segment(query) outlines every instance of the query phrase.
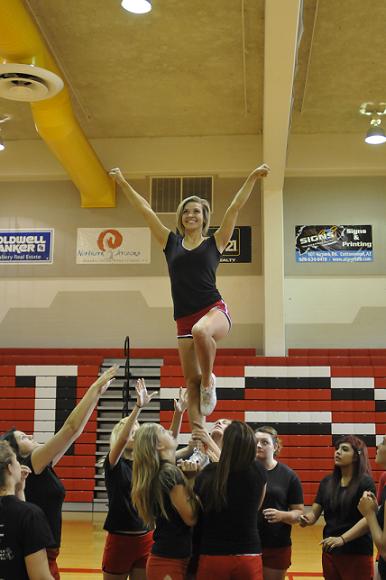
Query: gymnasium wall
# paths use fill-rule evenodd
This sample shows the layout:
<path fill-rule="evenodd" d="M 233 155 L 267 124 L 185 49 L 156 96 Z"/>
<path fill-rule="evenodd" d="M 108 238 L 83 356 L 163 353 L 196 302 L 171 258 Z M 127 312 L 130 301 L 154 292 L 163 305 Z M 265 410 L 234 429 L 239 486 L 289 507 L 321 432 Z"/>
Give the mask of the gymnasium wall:
<path fill-rule="evenodd" d="M 120 347 L 126 335 L 130 335 L 132 344 L 137 347 L 175 347 L 175 328 L 172 316 L 170 288 L 166 264 L 161 247 L 152 239 L 151 264 L 125 265 L 77 265 L 75 260 L 76 244 L 76 231 L 78 227 L 136 227 L 145 225 L 142 219 L 133 211 L 122 194 L 118 193 L 116 209 L 80 209 L 79 204 L 79 193 L 69 181 L 0 182 L 0 229 L 55 228 L 54 264 L 50 265 L 0 265 L 0 347 Z M 224 347 L 262 345 L 262 301 L 260 206 L 260 195 L 257 187 L 247 206 L 240 215 L 239 225 L 252 225 L 252 264 L 222 264 L 219 269 L 218 284 L 226 301 L 230 304 L 234 325 L 232 333 L 223 343 Z M 215 182 L 213 225 L 219 224 L 226 207 L 242 182 L 242 178 L 217 178 Z M 131 180 L 134 186 L 145 196 L 149 188 L 147 180 Z M 174 229 L 174 215 L 165 215 L 161 217 L 167 226 Z"/>
<path fill-rule="evenodd" d="M 287 348 L 304 346 L 329 348 L 350 347 L 385 347 L 386 306 L 386 177 L 305 177 L 286 179 L 284 191 L 285 286 L 286 338 Z M 373 225 L 374 261 L 365 263 L 295 263 L 295 225 L 332 224 Z"/>

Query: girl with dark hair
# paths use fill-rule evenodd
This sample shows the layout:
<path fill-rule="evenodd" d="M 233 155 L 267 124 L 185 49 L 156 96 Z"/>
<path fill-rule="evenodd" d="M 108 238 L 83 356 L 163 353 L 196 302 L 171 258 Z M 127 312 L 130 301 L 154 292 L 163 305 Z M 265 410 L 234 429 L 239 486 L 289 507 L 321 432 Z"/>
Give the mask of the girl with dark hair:
<path fill-rule="evenodd" d="M 203 426 L 203 416 L 211 415 L 216 405 L 215 378 L 213 371 L 217 342 L 226 336 L 230 329 L 231 323 L 227 307 L 216 287 L 216 271 L 221 257 L 232 235 L 239 212 L 248 200 L 258 178 L 267 176 L 270 168 L 264 164 L 252 171 L 226 211 L 221 225 L 213 235 L 207 236 L 210 217 L 210 209 L 207 201 L 196 196 L 188 197 L 181 202 L 177 210 L 177 235 L 162 223 L 147 201 L 126 181 L 118 168 L 110 170 L 110 174 L 120 186 L 133 207 L 139 211 L 146 221 L 156 239 L 163 248 L 167 262 L 170 276 L 175 319 L 177 324 L 178 347 L 186 385 L 189 390 L 189 415 L 191 426 L 196 422 Z"/>
<path fill-rule="evenodd" d="M 284 580 L 287 570 L 291 564 L 291 526 L 297 523 L 304 510 L 302 485 L 296 473 L 286 465 L 277 460 L 281 447 L 281 442 L 275 429 L 270 426 L 261 426 L 255 432 L 257 447 L 257 458 L 267 471 L 267 488 L 261 512 L 259 516 L 258 525 L 262 544 L 263 580 Z"/>
<path fill-rule="evenodd" d="M 40 444 L 30 435 L 16 429 L 12 429 L 0 437 L 8 441 L 21 462 L 29 467 L 31 471 L 26 483 L 25 496 L 27 500 L 41 507 L 46 516 L 51 529 L 53 540 L 52 544 L 48 547 L 47 552 L 51 574 L 56 580 L 60 578 L 59 572 L 56 561 L 59 553 L 61 538 L 62 516 L 62 506 L 65 495 L 64 487 L 53 468 L 72 444 L 82 432 L 100 398 L 107 388 L 117 371 L 118 367 L 114 365 L 103 373 L 89 388 L 81 400 L 70 414 L 59 431 L 44 444 Z"/>
<path fill-rule="evenodd" d="M 21 500 L 17 496 L 17 492 L 22 493 L 25 481 L 26 472 L 22 476 L 22 469 L 13 450 L 7 441 L 0 441 L 0 574 L 0 578 L 7 580 L 53 580 L 49 569 L 46 548 L 52 544 L 53 540 L 50 529 L 43 512 L 38 506 Z"/>
<path fill-rule="evenodd" d="M 134 454 L 132 478 L 132 502 L 140 518 L 149 529 L 154 529 L 153 537 L 154 541 L 146 568 L 147 580 L 162 580 L 166 578 L 173 580 L 184 580 L 191 552 L 191 528 L 195 525 L 197 518 L 196 513 L 197 509 L 195 497 L 192 493 L 182 472 L 175 464 L 175 456 L 177 441 L 169 431 L 157 424 L 148 423 L 143 425 L 137 430 L 134 443 Z"/>
<path fill-rule="evenodd" d="M 370 534 L 365 533 L 356 539 L 349 542 L 346 538 L 346 533 L 361 520 L 362 516 L 357 507 L 360 498 L 365 491 L 375 492 L 374 483 L 370 475 L 371 471 L 366 444 L 361 439 L 353 435 L 349 435 L 340 438 L 335 444 L 335 465 L 333 473 L 321 481 L 317 495 L 310 512 L 300 517 L 300 523 L 302 527 L 313 525 L 323 512 L 326 524 L 323 531 L 323 552 L 322 561 L 324 576 L 327 580 L 352 580 L 356 578 L 363 580 L 371 580 L 373 576 L 373 546 Z"/>
<path fill-rule="evenodd" d="M 202 534 L 199 551 L 200 555 L 197 576 L 197 580 L 231 580 L 262 580 L 261 546 L 257 524 L 258 513 L 264 498 L 266 483 L 265 469 L 256 460 L 256 444 L 253 430 L 243 422 L 233 421 L 224 432 L 222 449 L 219 462 L 210 464 L 197 476 L 194 488 L 201 502 L 200 523 Z"/>

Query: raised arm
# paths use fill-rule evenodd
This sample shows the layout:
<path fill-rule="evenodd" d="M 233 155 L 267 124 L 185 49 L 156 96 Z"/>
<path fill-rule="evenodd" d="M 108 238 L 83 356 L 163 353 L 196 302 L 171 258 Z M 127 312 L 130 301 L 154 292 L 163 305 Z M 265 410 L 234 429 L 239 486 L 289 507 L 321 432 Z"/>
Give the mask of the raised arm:
<path fill-rule="evenodd" d="M 174 411 L 172 421 L 170 426 L 170 430 L 174 438 L 177 439 L 180 432 L 182 421 L 183 415 L 188 406 L 188 398 L 187 389 L 183 390 L 180 386 L 179 393 L 179 398 L 174 400 Z"/>
<path fill-rule="evenodd" d="M 170 499 L 174 507 L 186 525 L 193 526 L 197 523 L 198 505 L 196 497 L 190 489 L 186 486 L 181 484 L 176 484 L 172 489 L 170 493 Z"/>
<path fill-rule="evenodd" d="M 120 169 L 119 168 L 115 168 L 109 171 L 109 174 L 121 188 L 124 194 L 134 208 L 139 211 L 147 223 L 154 236 L 163 248 L 165 247 L 170 231 L 160 220 L 149 204 L 146 199 L 141 196 L 124 178 Z"/>
<path fill-rule="evenodd" d="M 157 393 L 157 390 L 150 394 L 148 394 L 146 387 L 145 380 L 142 378 L 137 380 L 136 387 L 136 402 L 125 424 L 121 430 L 116 440 L 109 453 L 109 463 L 111 468 L 115 467 L 127 445 L 129 439 L 131 435 L 134 425 L 137 420 L 142 408 L 146 406 Z"/>
<path fill-rule="evenodd" d="M 118 365 L 114 365 L 97 378 L 95 382 L 91 385 L 79 403 L 72 411 L 59 431 L 48 441 L 44 444 L 34 449 L 31 457 L 31 461 L 34 472 L 38 474 L 42 472 L 44 468 L 52 462 L 53 464 L 57 463 L 66 451 L 82 432 L 88 420 L 96 406 L 101 396 L 106 390 L 112 380 L 118 369 Z"/>
<path fill-rule="evenodd" d="M 251 172 L 240 189 L 236 194 L 230 205 L 226 211 L 222 222 L 219 228 L 214 235 L 218 250 L 222 253 L 226 247 L 232 235 L 239 212 L 248 200 L 255 184 L 258 179 L 267 176 L 270 170 L 269 165 L 263 164 Z"/>

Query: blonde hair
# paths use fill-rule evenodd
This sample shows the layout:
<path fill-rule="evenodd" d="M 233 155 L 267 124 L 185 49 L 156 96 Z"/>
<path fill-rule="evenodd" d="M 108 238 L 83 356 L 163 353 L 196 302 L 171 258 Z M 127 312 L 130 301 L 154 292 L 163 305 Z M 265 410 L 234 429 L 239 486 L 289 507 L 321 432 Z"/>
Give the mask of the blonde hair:
<path fill-rule="evenodd" d="M 115 424 L 112 430 L 110 435 L 109 446 L 110 450 L 113 448 L 116 442 L 121 431 L 127 422 L 129 418 L 129 416 L 123 418 Z M 108 453 L 100 458 L 97 463 L 97 467 L 103 467 L 106 458 Z M 129 454 L 126 448 L 121 455 L 127 459 Z"/>
<path fill-rule="evenodd" d="M 7 466 L 12 463 L 12 459 L 16 456 L 10 444 L 5 439 L 0 442 L 0 487 L 5 487 L 6 483 Z"/>
<path fill-rule="evenodd" d="M 181 236 L 185 236 L 185 229 L 182 223 L 182 217 L 183 211 L 186 205 L 190 202 L 197 203 L 201 205 L 203 214 L 203 222 L 202 233 L 205 237 L 208 231 L 210 222 L 210 207 L 208 201 L 204 199 L 194 195 L 184 199 L 181 201 L 176 211 L 177 229 Z"/>
<path fill-rule="evenodd" d="M 137 430 L 135 439 L 132 478 L 132 489 L 131 494 L 132 502 L 139 516 L 145 524 L 151 528 L 154 527 L 157 516 L 161 515 L 169 520 L 165 505 L 165 492 L 169 493 L 172 488 L 184 479 L 181 471 L 173 464 L 166 462 L 161 462 L 160 455 L 158 449 L 160 426 L 154 423 L 145 423 Z"/>

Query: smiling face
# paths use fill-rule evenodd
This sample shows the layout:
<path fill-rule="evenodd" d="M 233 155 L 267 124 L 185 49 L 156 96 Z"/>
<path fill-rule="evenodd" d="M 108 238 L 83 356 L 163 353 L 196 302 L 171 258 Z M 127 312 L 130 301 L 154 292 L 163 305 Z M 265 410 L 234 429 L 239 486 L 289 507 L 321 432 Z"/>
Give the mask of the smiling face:
<path fill-rule="evenodd" d="M 201 203 L 191 201 L 187 203 L 184 207 L 182 211 L 182 224 L 185 230 L 185 234 L 189 232 L 197 230 L 202 231 L 203 227 L 203 219 L 204 221 L 203 213 L 203 209 Z"/>
<path fill-rule="evenodd" d="M 21 431 L 16 430 L 14 433 L 15 438 L 18 445 L 19 453 L 22 456 L 27 456 L 31 454 L 34 449 L 40 445 L 37 441 L 35 441 L 32 435 L 28 435 Z"/>
<path fill-rule="evenodd" d="M 386 468 L 386 436 L 384 436 L 382 440 L 378 445 L 375 459 L 376 463 L 381 465 Z"/>
<path fill-rule="evenodd" d="M 343 442 L 336 448 L 334 456 L 335 465 L 339 467 L 343 467 L 351 465 L 357 460 L 357 455 L 351 444 L 347 442 Z"/>

